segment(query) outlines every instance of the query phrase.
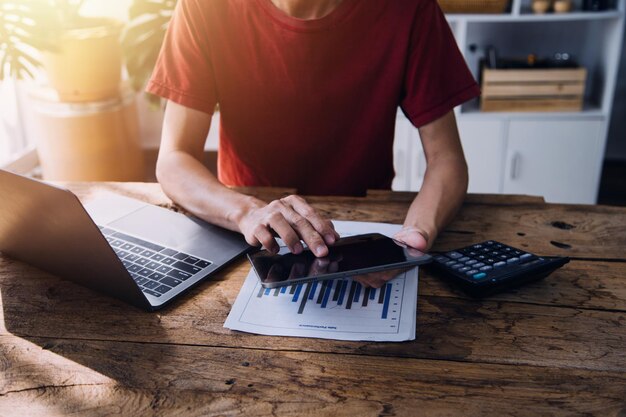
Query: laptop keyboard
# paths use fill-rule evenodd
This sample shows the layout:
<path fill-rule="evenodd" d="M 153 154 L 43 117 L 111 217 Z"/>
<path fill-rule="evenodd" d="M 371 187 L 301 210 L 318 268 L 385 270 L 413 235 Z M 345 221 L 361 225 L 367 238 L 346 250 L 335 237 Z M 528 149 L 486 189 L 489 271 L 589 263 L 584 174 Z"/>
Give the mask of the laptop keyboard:
<path fill-rule="evenodd" d="M 145 294 L 149 294 L 155 297 L 160 297 L 205 268 L 212 264 L 210 261 L 152 243 L 111 229 L 98 226 L 134 280 Z"/>

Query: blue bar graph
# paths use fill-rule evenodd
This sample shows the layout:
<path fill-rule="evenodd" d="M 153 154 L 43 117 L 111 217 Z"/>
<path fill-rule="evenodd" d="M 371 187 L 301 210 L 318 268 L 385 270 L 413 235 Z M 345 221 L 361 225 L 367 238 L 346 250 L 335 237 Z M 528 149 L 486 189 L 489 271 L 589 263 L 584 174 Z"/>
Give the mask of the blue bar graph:
<path fill-rule="evenodd" d="M 292 300 L 293 302 L 297 302 L 303 285 L 304 284 L 300 284 L 296 286 L 296 288 L 294 296 Z"/>
<path fill-rule="evenodd" d="M 382 319 L 387 319 L 388 312 L 390 299 L 391 295 L 392 285 L 388 283 L 385 287 L 386 287 L 384 303 L 383 306 Z"/>
<path fill-rule="evenodd" d="M 288 287 L 272 288 L 260 288 L 255 297 L 260 298 L 265 296 L 278 297 L 283 294 L 289 295 L 291 303 L 299 303 L 298 314 L 303 314 L 306 305 L 310 302 L 315 306 L 322 309 L 338 307 L 342 307 L 347 310 L 356 309 L 366 309 L 371 308 L 382 309 L 380 318 L 384 320 L 388 319 L 393 285 L 387 282 L 381 289 L 365 287 L 358 282 L 351 279 L 340 279 L 319 282 L 315 281 L 304 284 L 292 285 L 288 291 Z"/>
<path fill-rule="evenodd" d="M 315 280 L 312 285 L 312 287 L 308 296 L 309 299 L 312 300 L 316 291 L 318 284 L 317 280 L 316 282 Z M 312 284 L 308 284 L 309 288 L 311 285 Z"/>
<path fill-rule="evenodd" d="M 324 296 L 321 307 L 326 309 L 328 301 L 332 288 L 334 282 L 332 280 L 327 286 L 325 291 Z"/>
<path fill-rule="evenodd" d="M 355 303 L 358 303 L 359 301 L 361 290 L 362 286 L 361 285 L 357 283 L 354 300 Z"/>
<path fill-rule="evenodd" d="M 341 284 L 341 288 L 338 303 L 338 305 L 342 305 L 343 303 L 344 298 L 346 290 L 348 283 L 347 281 L 342 281 Z"/>

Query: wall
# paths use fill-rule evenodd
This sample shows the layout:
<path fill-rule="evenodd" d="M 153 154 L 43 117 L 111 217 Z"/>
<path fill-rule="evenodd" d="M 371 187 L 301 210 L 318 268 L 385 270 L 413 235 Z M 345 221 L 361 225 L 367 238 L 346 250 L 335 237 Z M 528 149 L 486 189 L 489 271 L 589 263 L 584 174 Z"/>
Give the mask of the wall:
<path fill-rule="evenodd" d="M 625 31 L 619 70 L 612 113 L 605 157 L 607 159 L 616 159 L 626 161 L 626 31 Z"/>

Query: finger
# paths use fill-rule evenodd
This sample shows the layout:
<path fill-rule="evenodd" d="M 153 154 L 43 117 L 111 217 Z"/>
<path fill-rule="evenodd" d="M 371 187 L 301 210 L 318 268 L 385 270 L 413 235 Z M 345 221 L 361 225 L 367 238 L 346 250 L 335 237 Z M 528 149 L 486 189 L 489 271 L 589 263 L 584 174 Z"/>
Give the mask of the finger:
<path fill-rule="evenodd" d="M 324 218 L 311 206 L 302 197 L 296 196 L 290 196 L 283 199 L 284 202 L 292 207 L 295 212 L 307 219 L 307 220 L 312 226 L 323 238 L 326 244 L 330 245 L 334 244 L 339 237 L 331 221 Z"/>
<path fill-rule="evenodd" d="M 303 251 L 303 247 L 299 237 L 287 220 L 283 216 L 280 212 L 274 212 L 270 217 L 268 221 L 269 226 L 286 244 L 291 252 L 295 254 L 299 254 Z"/>
<path fill-rule="evenodd" d="M 274 238 L 273 234 L 269 230 L 267 226 L 263 225 L 258 225 L 254 230 L 254 236 L 265 249 L 272 254 L 276 254 L 279 250 L 279 246 Z"/>
<path fill-rule="evenodd" d="M 298 234 L 316 256 L 321 257 L 327 256 L 329 252 L 324 240 L 321 236 L 309 222 L 308 219 L 288 207 L 285 207 L 283 212 L 291 227 L 296 230 Z"/>

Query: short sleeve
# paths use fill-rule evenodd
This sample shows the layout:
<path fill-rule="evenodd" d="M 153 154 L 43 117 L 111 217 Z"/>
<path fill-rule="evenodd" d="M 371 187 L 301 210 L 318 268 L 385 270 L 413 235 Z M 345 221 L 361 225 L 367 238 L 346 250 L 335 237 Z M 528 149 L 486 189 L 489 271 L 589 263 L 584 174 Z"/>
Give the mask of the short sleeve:
<path fill-rule="evenodd" d="M 441 117 L 458 105 L 480 94 L 480 90 L 459 50 L 449 25 L 443 13 L 435 0 L 424 0 L 425 4 L 416 11 L 404 83 L 404 89 L 400 107 L 415 126 L 419 127 L 429 123 Z"/>
<path fill-rule="evenodd" d="M 207 11 L 203 9 L 202 2 L 195 0 L 180 0 L 177 4 L 172 18 L 169 24 L 163 44 L 154 70 L 146 90 L 151 93 L 175 102 L 184 106 L 212 114 L 218 100 L 214 74 L 211 58 L 210 42 L 205 19 Z"/>

